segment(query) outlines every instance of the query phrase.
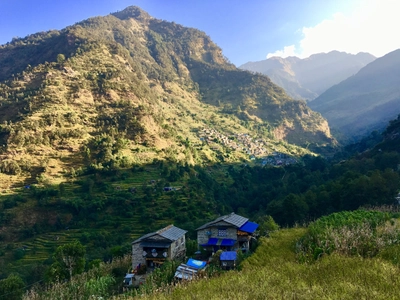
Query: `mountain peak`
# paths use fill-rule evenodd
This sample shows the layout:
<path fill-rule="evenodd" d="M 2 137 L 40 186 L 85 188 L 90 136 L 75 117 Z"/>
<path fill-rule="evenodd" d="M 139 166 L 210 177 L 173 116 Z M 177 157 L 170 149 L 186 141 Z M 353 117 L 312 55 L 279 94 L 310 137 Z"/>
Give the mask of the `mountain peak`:
<path fill-rule="evenodd" d="M 121 11 L 115 12 L 117 13 L 112 13 L 112 15 L 122 20 L 124 20 L 132 18 L 137 19 L 141 21 L 152 19 L 152 18 L 147 12 L 136 6 L 130 6 Z"/>

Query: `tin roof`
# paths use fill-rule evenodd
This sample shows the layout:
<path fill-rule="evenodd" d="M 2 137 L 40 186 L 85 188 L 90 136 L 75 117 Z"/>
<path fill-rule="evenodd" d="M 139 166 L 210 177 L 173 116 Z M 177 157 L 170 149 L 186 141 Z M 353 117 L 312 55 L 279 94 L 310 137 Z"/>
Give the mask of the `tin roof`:
<path fill-rule="evenodd" d="M 162 237 L 171 241 L 175 241 L 182 237 L 187 231 L 179 228 L 173 225 L 170 225 L 166 227 L 159 230 L 158 231 L 146 234 L 139 238 L 133 241 L 132 244 L 134 244 L 142 241 L 146 239 L 157 235 Z"/>
<path fill-rule="evenodd" d="M 159 233 L 161 236 L 166 238 L 172 241 L 174 241 L 178 239 L 184 235 L 187 231 L 179 228 L 172 225 L 170 225 L 167 229 L 167 227 Z"/>
<path fill-rule="evenodd" d="M 234 226 L 239 228 L 247 222 L 249 220 L 246 218 L 241 216 L 234 213 L 232 213 L 230 214 L 219 217 L 213 221 L 209 222 L 198 228 L 195 230 L 205 229 L 203 228 L 211 227 L 212 225 L 221 221 L 223 221 Z"/>

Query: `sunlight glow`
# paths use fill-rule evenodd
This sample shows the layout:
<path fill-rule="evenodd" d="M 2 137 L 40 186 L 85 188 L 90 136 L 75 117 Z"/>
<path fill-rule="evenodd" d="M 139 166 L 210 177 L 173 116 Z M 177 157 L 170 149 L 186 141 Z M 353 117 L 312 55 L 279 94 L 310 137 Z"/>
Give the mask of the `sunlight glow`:
<path fill-rule="evenodd" d="M 284 57 L 295 56 L 302 58 L 308 57 L 312 54 L 332 51 L 336 50 L 354 54 L 361 52 L 368 52 L 378 57 L 382 56 L 396 49 L 400 48 L 400 39 L 397 38 L 397 29 L 400 28 L 400 19 L 398 15 L 400 10 L 400 1 L 396 0 L 368 0 L 360 2 L 351 15 L 347 16 L 340 12 L 333 14 L 332 18 L 324 20 L 313 27 L 305 27 L 301 28 L 302 38 L 298 43 L 298 47 L 294 44 L 285 47 L 273 53 L 268 53 L 267 58 L 278 56 Z"/>

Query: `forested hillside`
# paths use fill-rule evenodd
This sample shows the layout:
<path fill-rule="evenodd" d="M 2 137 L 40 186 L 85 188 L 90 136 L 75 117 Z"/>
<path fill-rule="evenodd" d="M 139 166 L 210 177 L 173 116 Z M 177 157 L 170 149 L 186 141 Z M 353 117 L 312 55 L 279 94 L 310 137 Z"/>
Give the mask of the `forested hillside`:
<path fill-rule="evenodd" d="M 2 46 L 0 52 L 1 79 L 0 94 L 1 111 L 0 115 L 1 169 L 2 173 L 15 176 L 4 177 L 2 189 L 11 187 L 16 183 L 34 183 L 38 177 L 42 181 L 62 181 L 74 169 L 90 165 L 96 168 L 106 167 L 111 164 L 124 166 L 150 162 L 155 158 L 168 159 L 194 164 L 221 161 L 238 161 L 249 157 L 247 152 L 221 146 L 210 147 L 201 143 L 198 131 L 207 128 L 213 128 L 227 138 L 234 138 L 235 134 L 246 133 L 265 142 L 264 152 L 271 153 L 275 148 L 295 155 L 308 152 L 295 146 L 275 147 L 275 143 L 290 143 L 316 151 L 335 146 L 335 140 L 330 136 L 328 124 L 319 114 L 313 112 L 302 102 L 292 100 L 265 76 L 251 74 L 237 69 L 225 59 L 220 50 L 204 32 L 152 18 L 135 6 L 108 16 L 89 19 L 62 30 L 35 34 Z"/>

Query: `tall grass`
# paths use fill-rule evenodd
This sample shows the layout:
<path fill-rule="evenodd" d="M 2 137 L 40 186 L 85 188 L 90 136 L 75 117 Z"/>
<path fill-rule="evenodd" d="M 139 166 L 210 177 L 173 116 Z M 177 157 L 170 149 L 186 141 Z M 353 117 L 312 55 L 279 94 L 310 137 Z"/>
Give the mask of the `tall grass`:
<path fill-rule="evenodd" d="M 63 282 L 58 282 L 45 288 L 37 287 L 28 291 L 23 298 L 23 300 L 54 300 L 85 299 L 98 299 L 110 297 L 118 286 L 114 277 L 113 274 L 118 273 L 124 273 L 131 265 L 131 255 L 127 255 L 123 257 L 115 259 L 110 263 L 101 263 L 99 267 L 91 269 L 87 272 L 72 277 L 71 281 Z"/>
<path fill-rule="evenodd" d="M 299 262 L 311 262 L 323 256 L 334 252 L 345 255 L 353 255 L 365 257 L 373 257 L 386 247 L 400 242 L 400 225 L 398 219 L 390 219 L 390 214 L 384 212 L 359 210 L 361 211 L 336 213 L 322 218 L 310 225 L 307 232 L 296 244 Z"/>
<path fill-rule="evenodd" d="M 215 278 L 206 278 L 184 285 L 179 285 L 166 291 L 156 292 L 152 295 L 140 296 L 138 299 L 232 299 L 397 299 L 400 294 L 400 288 L 399 267 L 378 258 L 365 258 L 357 256 L 348 257 L 335 253 L 324 257 L 312 264 L 302 264 L 297 261 L 295 250 L 297 241 L 306 233 L 306 229 L 298 228 L 296 229 L 285 229 L 272 234 L 270 238 L 261 240 L 261 244 L 255 253 L 243 263 L 243 268 L 242 272 L 230 271 Z M 113 299 L 123 299 L 117 297 Z M 133 299 L 128 297 L 124 299 Z"/>

